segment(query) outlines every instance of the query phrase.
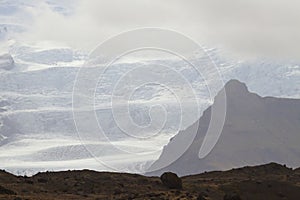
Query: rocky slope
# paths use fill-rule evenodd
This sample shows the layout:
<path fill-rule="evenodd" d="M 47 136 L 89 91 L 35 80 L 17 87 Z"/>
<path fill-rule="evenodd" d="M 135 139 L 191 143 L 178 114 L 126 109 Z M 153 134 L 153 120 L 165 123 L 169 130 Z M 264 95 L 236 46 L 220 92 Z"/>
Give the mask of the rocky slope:
<path fill-rule="evenodd" d="M 78 171 L 50 172 L 40 173 L 32 177 L 15 176 L 4 171 L 0 171 L 0 199 L 6 200 L 21 199 L 39 200 L 48 199 L 128 199 L 187 199 L 191 200 L 196 199 L 208 200 L 210 199 L 217 200 L 237 198 L 242 199 L 254 199 L 259 200 L 266 199 L 275 200 L 284 199 L 295 200 L 300 198 L 300 175 L 293 170 L 284 166 L 274 163 L 253 167 L 246 167 L 223 172 L 218 171 L 183 177 L 181 179 L 183 188 L 179 190 L 173 189 L 168 189 L 162 182 L 159 177 L 146 177 L 139 175 L 133 174 L 98 172 L 86 170 Z"/>
<path fill-rule="evenodd" d="M 254 165 L 272 162 L 284 163 L 295 168 L 300 165 L 300 149 L 299 145 L 300 137 L 300 100 L 268 97 L 264 98 L 249 92 L 245 84 L 235 80 L 231 80 L 225 85 L 225 89 L 227 96 L 227 109 L 225 123 L 220 137 L 217 143 L 211 152 L 204 159 L 199 159 L 198 154 L 209 125 L 211 117 L 211 106 L 206 110 L 200 120 L 189 128 L 181 132 L 172 139 L 164 149 L 160 157 L 152 166 L 149 170 L 158 169 L 165 164 L 165 160 L 177 160 L 170 165 L 162 169 L 149 173 L 150 174 L 160 175 L 163 171 L 172 171 L 181 175 L 196 174 L 206 171 L 217 170 L 222 170 L 249 165 Z M 187 144 L 193 129 L 198 125 L 197 135 L 188 149 L 184 153 L 185 147 L 181 144 Z M 173 158 L 178 151 L 184 151 L 183 155 L 179 159 Z M 220 94 L 215 98 L 215 102 L 219 102 Z"/>

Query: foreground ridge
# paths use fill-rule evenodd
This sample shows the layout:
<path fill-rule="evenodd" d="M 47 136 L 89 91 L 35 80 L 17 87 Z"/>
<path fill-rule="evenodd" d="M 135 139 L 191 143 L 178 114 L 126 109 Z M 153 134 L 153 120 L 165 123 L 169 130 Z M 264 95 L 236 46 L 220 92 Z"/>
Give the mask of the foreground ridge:
<path fill-rule="evenodd" d="M 170 189 L 163 184 L 159 177 L 147 177 L 135 174 L 103 172 L 98 172 L 89 170 L 73 171 L 49 172 L 39 173 L 31 177 L 15 176 L 4 171 L 0 171 L 0 199 L 28 199 L 32 200 L 39 199 L 208 199 L 218 200 L 234 198 L 245 199 L 284 199 L 295 200 L 300 198 L 300 173 L 298 169 L 294 170 L 283 165 L 275 163 L 270 163 L 264 165 L 240 168 L 227 171 L 221 171 L 207 172 L 200 174 L 181 177 L 182 183 L 182 189 Z"/>

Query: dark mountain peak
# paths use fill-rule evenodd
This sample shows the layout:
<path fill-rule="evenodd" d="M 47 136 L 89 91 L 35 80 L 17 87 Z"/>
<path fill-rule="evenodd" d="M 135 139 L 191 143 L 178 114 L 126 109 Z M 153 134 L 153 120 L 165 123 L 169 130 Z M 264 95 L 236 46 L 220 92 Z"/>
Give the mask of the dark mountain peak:
<path fill-rule="evenodd" d="M 298 153 L 299 151 L 299 142 L 300 136 L 299 132 L 300 128 L 299 120 L 300 104 L 300 100 L 296 99 L 272 98 L 264 98 L 255 93 L 249 92 L 245 84 L 237 80 L 230 80 L 215 98 L 213 105 L 206 110 L 201 117 L 198 122 L 177 134 L 168 145 L 166 145 L 160 157 L 152 166 L 157 167 L 173 156 L 175 150 L 184 152 L 178 159 L 168 166 L 152 173 L 150 175 L 159 174 L 166 171 L 171 171 L 181 175 L 179 176 L 199 173 L 204 171 L 221 170 L 244 166 L 245 164 L 250 165 L 275 161 L 286 164 L 292 167 L 299 166 L 300 160 Z M 224 97 L 224 91 L 226 91 L 226 116 L 222 128 L 221 133 L 211 130 L 210 134 L 220 134 L 216 144 L 208 155 L 204 158 L 199 159 L 199 149 L 201 149 L 207 135 L 210 126 L 214 128 L 214 122 L 211 117 L 212 109 L 214 109 L 215 113 L 222 112 Z M 270 163 L 260 168 L 262 172 L 277 171 L 288 171 L 285 167 L 274 163 Z M 190 137 L 194 133 L 197 134 L 189 148 L 180 150 L 181 144 L 188 144 Z M 292 155 L 288 158 L 284 155 Z"/>
<path fill-rule="evenodd" d="M 239 80 L 233 79 L 231 80 L 226 83 L 224 89 L 225 87 L 226 93 L 228 93 L 230 95 L 234 94 L 238 94 L 247 93 L 249 92 L 247 87 L 245 83 L 240 82 Z"/>

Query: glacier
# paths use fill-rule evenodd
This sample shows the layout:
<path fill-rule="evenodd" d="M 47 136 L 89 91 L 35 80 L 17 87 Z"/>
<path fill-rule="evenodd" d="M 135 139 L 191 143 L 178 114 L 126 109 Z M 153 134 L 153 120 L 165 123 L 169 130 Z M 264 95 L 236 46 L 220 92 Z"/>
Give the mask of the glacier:
<path fill-rule="evenodd" d="M 211 105 L 215 94 L 210 94 L 205 82 L 215 83 L 216 74 L 212 74 L 208 77 L 201 77 L 181 59 L 161 59 L 126 61 L 115 63 L 107 70 L 102 81 L 97 86 L 95 92 L 95 114 L 99 120 L 109 142 L 83 138 L 78 135 L 73 116 L 72 95 L 77 74 L 88 58 L 88 53 L 83 51 L 49 41 L 30 43 L 18 40 L 15 36 L 26 32 L 25 19 L 31 19 L 24 10 L 34 7 L 36 1 L 2 0 L 0 6 L 0 56 L 0 73 L 0 167 L 18 175 L 31 175 L 41 171 L 52 170 L 81 169 L 87 168 L 102 171 L 120 171 L 142 173 L 158 158 L 164 145 L 182 129 L 187 127 L 199 119 L 203 111 Z M 189 82 L 196 94 L 199 110 L 196 114 L 182 113 L 186 120 L 179 127 L 181 114 L 178 114 L 179 106 L 175 96 L 170 90 L 158 84 L 150 84 L 139 87 L 132 96 L 129 105 L 130 114 L 133 121 L 140 126 L 147 126 L 151 121 L 149 111 L 153 105 L 162 105 L 166 110 L 166 120 L 164 129 L 158 134 L 151 137 L 152 132 L 140 133 L 148 139 L 143 139 L 125 134 L 114 120 L 111 105 L 111 94 L 114 84 L 128 71 L 134 68 L 148 65 L 165 65 L 176 71 Z M 291 61 L 277 61 L 265 59 L 258 59 L 254 61 L 238 61 L 234 59 L 224 58 L 221 50 L 206 47 L 207 52 L 215 62 L 223 79 L 224 83 L 231 79 L 237 79 L 247 84 L 249 90 L 263 96 L 300 98 L 300 63 Z M 175 88 L 177 95 L 184 96 L 184 102 L 191 111 L 195 105 L 191 104 L 189 94 L 186 94 L 186 85 L 179 84 L 168 78 L 165 82 Z M 66 1 L 47 1 L 52 9 L 64 15 L 68 15 L 73 12 Z M 164 74 L 154 68 L 152 73 L 158 75 Z M 25 16 L 22 20 L 16 13 L 21 13 Z M 199 65 L 205 65 L 205 61 L 199 61 Z M 222 88 L 215 88 L 216 92 Z M 128 105 L 117 105 L 122 107 Z"/>
<path fill-rule="evenodd" d="M 202 78 L 197 77 L 182 61 L 166 60 L 154 60 L 132 63 L 120 63 L 113 65 L 107 73 L 103 82 L 97 87 L 96 104 L 95 110 L 103 128 L 109 140 L 118 149 L 111 149 L 105 142 L 81 141 L 76 131 L 72 113 L 72 94 L 74 82 L 78 71 L 86 56 L 75 53 L 70 49 L 53 49 L 40 51 L 36 54 L 35 48 L 17 48 L 14 44 L 11 53 L 15 60 L 15 68 L 0 72 L 1 83 L 0 88 L 0 153 L 1 167 L 16 174 L 33 174 L 40 171 L 51 170 L 74 169 L 90 168 L 96 170 L 136 172 L 142 172 L 160 155 L 162 148 L 178 131 L 178 106 L 172 94 L 160 86 L 150 85 L 139 88 L 134 95 L 130 103 L 131 118 L 139 125 L 147 125 L 150 121 L 148 110 L 150 105 L 157 104 L 163 105 L 168 109 L 166 128 L 157 136 L 142 140 L 125 135 L 114 121 L 110 103 L 110 93 L 113 87 L 109 83 L 118 80 L 124 72 L 134 66 L 143 66 L 148 64 L 165 63 L 182 73 L 194 87 L 200 107 L 200 113 L 187 121 L 182 128 L 187 127 L 198 119 L 202 113 L 212 102 L 210 95 Z M 249 86 L 249 90 L 264 96 L 299 98 L 299 84 L 300 67 L 295 63 L 275 63 L 270 61 L 244 62 L 228 62 L 220 59 L 214 49 L 208 53 L 217 57 L 220 72 L 225 82 L 233 78 L 241 80 Z M 85 148 L 86 144 L 93 150 L 92 154 Z M 105 165 L 110 162 L 115 168 Z M 124 150 L 133 154 L 123 154 Z M 169 79 L 170 84 L 177 85 Z M 205 81 L 214 81 L 214 78 Z M 181 94 L 184 95 L 184 87 Z"/>

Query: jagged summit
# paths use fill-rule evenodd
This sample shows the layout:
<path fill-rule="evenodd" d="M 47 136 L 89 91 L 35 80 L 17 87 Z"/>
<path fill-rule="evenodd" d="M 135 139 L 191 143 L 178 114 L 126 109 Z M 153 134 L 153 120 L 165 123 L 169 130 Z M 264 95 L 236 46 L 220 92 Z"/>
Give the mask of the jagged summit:
<path fill-rule="evenodd" d="M 232 79 L 226 83 L 224 89 L 225 87 L 226 92 L 237 92 L 235 93 L 243 91 L 244 92 L 248 92 L 248 89 L 245 83 L 238 81 L 240 80 L 234 79 Z"/>
<path fill-rule="evenodd" d="M 233 79 L 227 82 L 222 90 L 223 92 L 225 89 L 226 94 L 226 98 L 229 104 L 231 103 L 238 104 L 244 103 L 247 102 L 247 99 L 252 98 L 257 98 L 257 94 L 251 93 L 248 89 L 247 85 L 239 80 Z M 219 94 L 215 97 L 220 99 L 220 94 Z"/>
<path fill-rule="evenodd" d="M 227 107 L 233 107 L 246 108 L 249 100 L 253 102 L 257 101 L 257 100 L 259 96 L 256 94 L 249 91 L 247 85 L 244 83 L 236 79 L 230 79 L 224 86 L 215 97 L 214 99 L 214 103 L 213 105 L 217 106 L 217 102 L 223 102 L 226 95 L 226 99 Z M 225 92 L 225 96 L 223 96 L 224 94 Z"/>

